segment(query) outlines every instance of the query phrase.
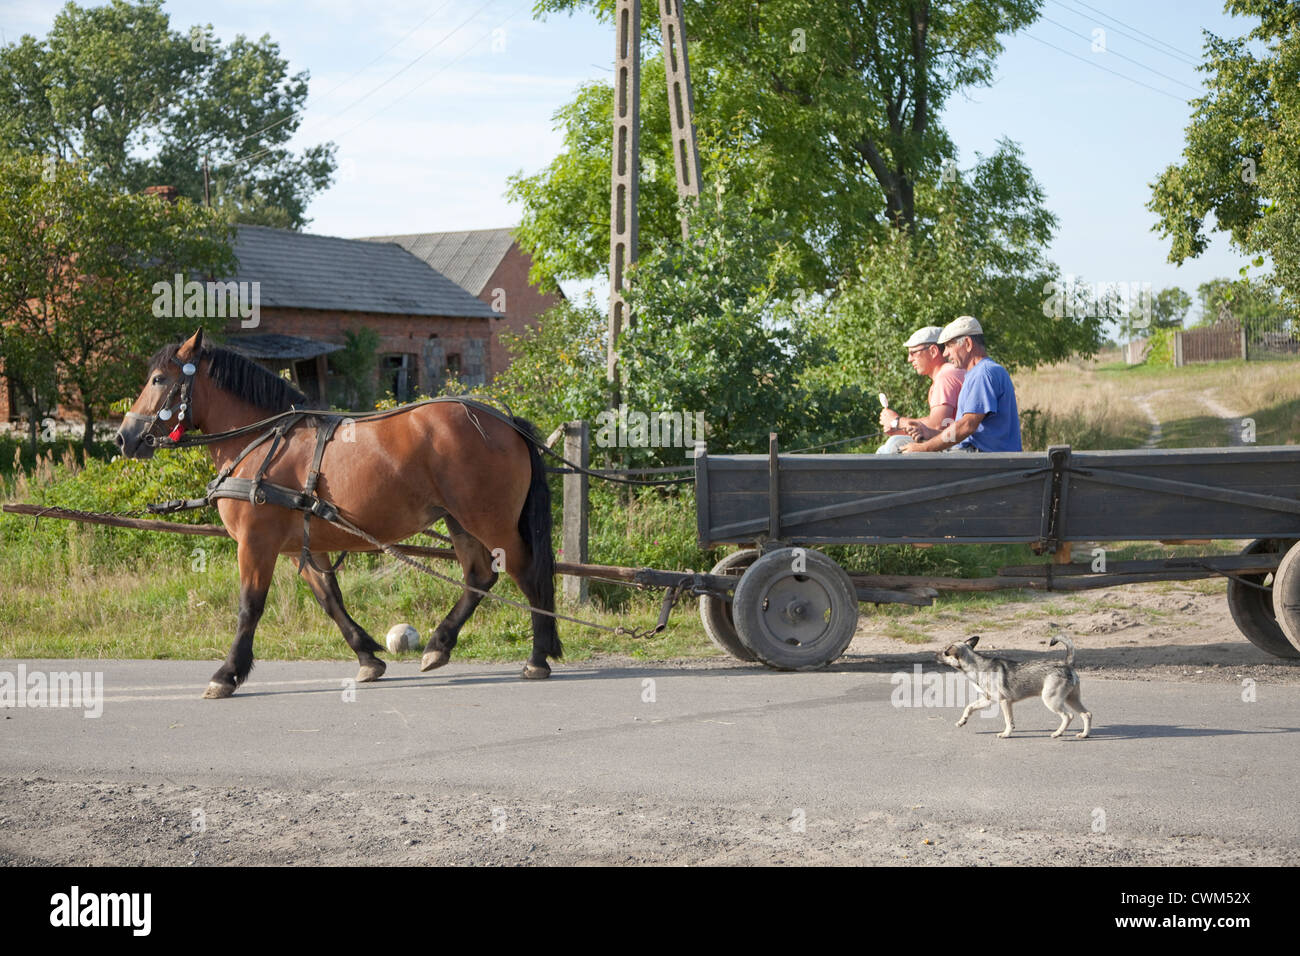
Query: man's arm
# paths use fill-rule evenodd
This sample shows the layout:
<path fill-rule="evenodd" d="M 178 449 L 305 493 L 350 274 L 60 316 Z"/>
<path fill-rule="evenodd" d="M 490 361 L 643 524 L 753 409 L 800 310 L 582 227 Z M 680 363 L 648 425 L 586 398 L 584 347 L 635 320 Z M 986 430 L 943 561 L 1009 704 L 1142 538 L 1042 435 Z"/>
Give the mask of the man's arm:
<path fill-rule="evenodd" d="M 888 435 L 910 434 L 914 438 L 926 439 L 934 436 L 946 422 L 950 422 L 955 411 L 953 406 L 945 404 L 931 406 L 929 414 L 923 418 L 912 418 L 899 416 L 891 409 L 885 409 L 880 416 L 881 425 Z M 896 430 L 891 427 L 896 416 L 900 424 Z"/>
<path fill-rule="evenodd" d="M 952 423 L 955 410 L 954 405 L 940 404 L 931 407 L 931 413 L 922 419 L 904 419 L 899 426 L 917 441 L 923 441 L 933 437 L 947 424 Z"/>
<path fill-rule="evenodd" d="M 918 452 L 942 451 L 956 445 L 976 432 L 986 414 L 970 412 L 933 437 L 923 442 L 914 442 L 905 446 L 900 450 L 906 453 Z"/>

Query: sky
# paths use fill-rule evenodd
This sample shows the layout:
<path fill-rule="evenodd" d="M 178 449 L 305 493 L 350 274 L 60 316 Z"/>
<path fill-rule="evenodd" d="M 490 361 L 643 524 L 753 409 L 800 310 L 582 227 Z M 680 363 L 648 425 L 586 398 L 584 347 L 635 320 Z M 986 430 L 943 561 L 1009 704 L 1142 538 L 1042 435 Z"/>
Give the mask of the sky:
<path fill-rule="evenodd" d="M 504 196 L 510 174 L 533 174 L 549 163 L 562 147 L 553 116 L 583 82 L 612 77 L 613 29 L 585 13 L 532 19 L 532 0 L 291 0 L 169 1 L 164 6 L 176 30 L 210 23 L 219 39 L 270 34 L 295 72 L 309 70 L 311 94 L 294 144 L 337 143 L 337 181 L 308 207 L 309 232 L 345 237 L 503 227 L 517 224 L 521 213 Z M 993 84 L 952 97 L 940 118 L 959 150 L 959 166 L 967 167 L 1004 137 L 1018 143 L 1060 224 L 1049 254 L 1065 273 L 1092 282 L 1150 283 L 1155 291 L 1176 284 L 1194 295 L 1198 285 L 1216 277 L 1236 278 L 1247 261 L 1218 233 L 1208 251 L 1178 268 L 1167 262 L 1168 243 L 1150 230 L 1157 218 L 1145 208 L 1154 178 L 1180 156 L 1191 108 L 1187 100 L 1201 93 L 1202 30 L 1233 37 L 1248 31 L 1249 21 L 1224 15 L 1221 3 L 1202 0 L 1043 0 L 1040 19 L 1028 29 L 1005 39 Z M 64 0 L 0 0 L 0 29 L 9 43 L 25 32 L 44 37 Z M 657 4 L 647 0 L 643 16 L 655 17 Z M 690 37 L 691 3 L 683 3 Z M 664 94 L 646 85 L 642 96 Z M 585 286 L 565 283 L 571 295 Z"/>

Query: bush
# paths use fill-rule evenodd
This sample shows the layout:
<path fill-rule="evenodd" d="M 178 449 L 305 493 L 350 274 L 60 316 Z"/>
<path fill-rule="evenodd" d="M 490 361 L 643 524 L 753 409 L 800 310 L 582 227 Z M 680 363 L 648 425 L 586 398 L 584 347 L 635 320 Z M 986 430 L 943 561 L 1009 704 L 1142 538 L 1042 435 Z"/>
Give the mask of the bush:
<path fill-rule="evenodd" d="M 1169 327 L 1152 330 L 1149 340 L 1150 347 L 1143 364 L 1152 367 L 1174 367 L 1175 363 L 1174 346 L 1174 337 L 1177 329 Z"/>

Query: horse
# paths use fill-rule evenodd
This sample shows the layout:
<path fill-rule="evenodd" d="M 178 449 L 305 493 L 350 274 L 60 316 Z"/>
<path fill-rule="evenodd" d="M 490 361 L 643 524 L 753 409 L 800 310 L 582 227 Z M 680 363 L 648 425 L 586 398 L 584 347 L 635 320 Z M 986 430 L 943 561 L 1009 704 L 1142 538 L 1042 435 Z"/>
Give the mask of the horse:
<path fill-rule="evenodd" d="M 265 444 L 238 461 L 249 434 L 220 438 L 207 446 L 216 467 L 234 478 L 253 478 L 263 468 L 265 482 L 303 489 L 310 469 L 320 471 L 315 493 L 351 525 L 390 545 L 445 520 L 463 574 L 464 592 L 430 637 L 421 659 L 421 672 L 448 664 L 461 629 L 481 600 L 497 581 L 500 559 L 532 608 L 532 650 L 521 677 L 540 680 L 551 676 L 547 658 L 559 659 L 563 652 L 553 615 L 538 612 L 554 611 L 554 558 L 549 487 L 528 420 L 478 413 L 459 401 L 418 404 L 379 416 L 343 420 L 346 433 L 325 442 L 320 460 L 312 417 L 297 421 L 267 455 Z M 216 502 L 221 521 L 237 545 L 240 591 L 237 627 L 230 651 L 202 694 L 207 699 L 229 698 L 247 679 L 253 665 L 253 642 L 279 555 L 301 555 L 299 571 L 358 659 L 358 682 L 378 681 L 387 665 L 375 654 L 384 649 L 347 613 L 328 552 L 373 550 L 371 543 L 326 520 L 311 520 L 309 549 L 303 512 L 271 503 L 257 503 L 247 498 L 220 497 Z M 164 434 L 176 443 L 189 428 L 214 436 L 262 421 L 280 412 L 306 410 L 308 398 L 285 380 L 234 351 L 205 343 L 201 328 L 183 343 L 164 346 L 149 361 L 148 379 L 113 440 L 124 457 L 148 459 Z"/>

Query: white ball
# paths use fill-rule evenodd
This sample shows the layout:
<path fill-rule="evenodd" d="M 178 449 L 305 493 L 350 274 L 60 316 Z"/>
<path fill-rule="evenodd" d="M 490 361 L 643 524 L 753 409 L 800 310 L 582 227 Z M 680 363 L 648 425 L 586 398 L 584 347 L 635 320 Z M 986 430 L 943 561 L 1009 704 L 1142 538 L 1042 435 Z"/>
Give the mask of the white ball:
<path fill-rule="evenodd" d="M 418 650 L 422 644 L 418 631 L 410 625 L 405 623 L 400 623 L 395 625 L 388 631 L 385 642 L 389 651 L 395 654 L 405 650 Z"/>

